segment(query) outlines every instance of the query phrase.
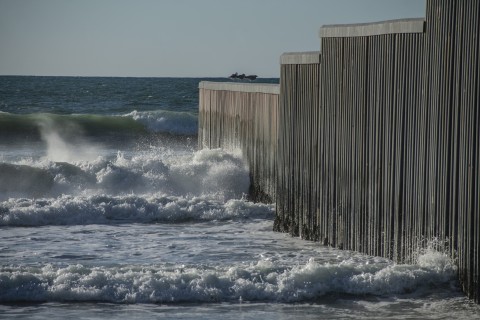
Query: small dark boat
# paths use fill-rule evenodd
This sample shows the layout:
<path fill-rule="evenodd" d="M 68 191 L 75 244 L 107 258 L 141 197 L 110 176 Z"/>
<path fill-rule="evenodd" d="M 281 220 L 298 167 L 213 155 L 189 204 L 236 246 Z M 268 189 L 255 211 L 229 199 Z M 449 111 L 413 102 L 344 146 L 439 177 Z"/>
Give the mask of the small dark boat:
<path fill-rule="evenodd" d="M 245 74 L 240 74 L 239 76 L 238 72 L 233 73 L 235 74 L 231 74 L 229 78 L 232 79 L 242 79 L 240 80 L 247 79 L 252 81 L 256 80 L 257 76 L 258 75 L 250 75 L 246 76 Z"/>

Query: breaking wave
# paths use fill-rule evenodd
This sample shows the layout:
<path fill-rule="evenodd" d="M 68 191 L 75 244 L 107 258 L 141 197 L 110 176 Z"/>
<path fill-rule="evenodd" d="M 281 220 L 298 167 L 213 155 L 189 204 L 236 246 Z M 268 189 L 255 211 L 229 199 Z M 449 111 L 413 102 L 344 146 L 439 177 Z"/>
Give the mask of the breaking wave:
<path fill-rule="evenodd" d="M 168 149 L 161 148 L 133 154 L 129 156 L 119 152 L 113 160 L 100 157 L 94 161 L 62 162 L 53 162 L 48 160 L 16 163 L 0 163 L 0 225 L 21 226 L 108 223 L 121 221 L 138 222 L 176 222 L 190 220 L 218 220 L 244 217 L 268 216 L 273 214 L 273 207 L 269 205 L 251 203 L 243 199 L 248 190 L 250 182 L 248 172 L 239 154 L 228 153 L 219 149 L 210 150 L 206 149 L 192 153 L 170 155 Z"/>
<path fill-rule="evenodd" d="M 315 301 L 328 294 L 369 295 L 377 296 L 393 294 L 408 294 L 412 292 L 438 291 L 443 287 L 449 288 L 455 281 L 455 268 L 446 255 L 432 251 L 424 254 L 430 256 L 423 259 L 417 265 L 379 264 L 360 263 L 354 259 L 348 259 L 336 264 L 320 264 L 311 259 L 305 264 L 292 267 L 266 260 L 262 260 L 247 265 L 217 266 L 200 266 L 168 265 L 93 267 L 78 264 L 61 267 L 48 264 L 41 267 L 13 266 L 2 266 L 0 270 L 0 302 L 39 301 L 97 301 L 119 303 L 178 303 L 252 301 L 285 302 L 298 302 Z"/>
<path fill-rule="evenodd" d="M 189 112 L 180 112 L 161 110 L 155 111 L 145 111 L 141 112 L 135 111 L 122 115 L 101 115 L 89 114 L 67 115 L 42 113 L 34 114 L 13 114 L 4 112 L 0 112 L 0 137 L 5 138 L 4 142 L 20 139 L 33 141 L 42 139 L 42 133 L 46 130 L 53 130 L 59 133 L 64 139 L 74 141 L 79 134 L 85 137 L 98 139 L 108 136 L 117 137 L 145 135 L 152 134 L 187 135 L 192 136 L 197 134 L 198 127 L 197 122 L 197 116 Z"/>

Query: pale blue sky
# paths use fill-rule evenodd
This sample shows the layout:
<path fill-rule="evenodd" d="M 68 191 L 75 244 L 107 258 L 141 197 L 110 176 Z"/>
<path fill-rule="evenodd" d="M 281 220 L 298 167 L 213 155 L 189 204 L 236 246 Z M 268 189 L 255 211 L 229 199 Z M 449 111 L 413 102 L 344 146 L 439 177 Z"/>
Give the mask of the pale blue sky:
<path fill-rule="evenodd" d="M 319 50 L 320 44 L 318 33 L 320 25 L 376 21 L 402 18 L 425 17 L 425 0 L 127 0 L 0 0 L 0 75 L 60 75 L 83 76 L 226 76 L 236 71 L 243 73 L 255 73 L 262 77 L 279 77 L 279 57 L 283 52 Z"/>

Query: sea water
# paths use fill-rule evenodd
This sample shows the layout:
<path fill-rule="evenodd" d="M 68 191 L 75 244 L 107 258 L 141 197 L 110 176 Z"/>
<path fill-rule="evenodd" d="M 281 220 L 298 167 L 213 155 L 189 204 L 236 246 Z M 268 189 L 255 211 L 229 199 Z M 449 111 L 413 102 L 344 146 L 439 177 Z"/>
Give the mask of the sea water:
<path fill-rule="evenodd" d="M 182 78 L 0 77 L 0 318 L 39 319 L 167 318 L 180 319 L 320 319 L 346 318 L 363 319 L 467 319 L 480 318 L 480 308 L 465 297 L 459 288 L 455 263 L 445 254 L 432 249 L 418 250 L 416 263 L 411 265 L 396 264 L 389 260 L 331 248 L 272 231 L 275 204 L 254 203 L 248 200 L 249 178 L 248 170 L 239 150 L 197 150 L 198 82 L 203 79 Z M 271 83 L 279 79 L 261 79 Z"/>

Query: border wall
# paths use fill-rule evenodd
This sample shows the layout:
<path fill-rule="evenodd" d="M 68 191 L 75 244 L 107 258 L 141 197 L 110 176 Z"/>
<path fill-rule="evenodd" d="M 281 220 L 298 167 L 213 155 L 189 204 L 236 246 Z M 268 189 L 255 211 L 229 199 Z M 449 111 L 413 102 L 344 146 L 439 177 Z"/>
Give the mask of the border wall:
<path fill-rule="evenodd" d="M 321 125 L 319 116 L 320 112 L 319 96 L 320 84 L 320 52 L 308 52 L 304 53 L 286 53 L 281 56 L 280 96 L 279 125 L 279 134 L 277 160 L 277 189 L 276 216 L 274 227 L 276 231 L 288 232 L 295 236 L 301 236 L 306 239 L 316 240 L 318 221 L 312 213 L 315 206 L 313 202 L 317 193 L 318 182 L 313 173 L 317 170 L 318 159 L 317 150 L 322 137 L 317 134 Z"/>
<path fill-rule="evenodd" d="M 417 248 L 421 239 L 421 219 L 419 214 L 418 192 L 416 188 L 423 183 L 416 178 L 422 177 L 423 166 L 419 165 L 424 159 L 420 144 L 413 141 L 422 135 L 425 124 L 422 109 L 424 20 L 409 19 L 351 26 L 329 26 L 321 28 L 322 54 L 322 78 L 321 103 L 323 107 L 322 139 L 324 143 L 318 164 L 321 168 L 318 184 L 323 187 L 316 206 L 320 221 L 328 221 L 327 225 L 320 229 L 320 238 L 329 245 L 386 257 L 397 260 L 410 260 L 410 248 Z"/>
<path fill-rule="evenodd" d="M 209 147 L 207 148 L 241 149 L 244 157 L 249 167 L 251 184 L 249 195 L 256 201 L 272 202 L 276 201 L 276 160 L 278 137 L 277 128 L 279 92 L 279 86 L 275 84 L 221 83 L 207 82 L 199 83 L 199 148 Z"/>
<path fill-rule="evenodd" d="M 457 261 L 460 283 L 467 295 L 480 304 L 480 37 L 480 0 L 427 0 L 426 19 L 408 19 L 365 24 L 324 26 L 320 29 L 321 52 L 289 53 L 280 56 L 280 96 L 271 100 L 248 92 L 241 93 L 200 88 L 200 142 L 209 147 L 240 146 L 249 162 L 255 194 L 268 194 L 265 198 L 276 201 L 277 211 L 273 229 L 332 246 L 390 258 L 398 262 L 414 262 L 416 250 L 432 242 Z"/>
<path fill-rule="evenodd" d="M 480 155 L 480 13 L 480 0 L 428 0 L 426 14 L 426 34 L 424 64 L 424 106 L 427 122 L 425 142 L 425 182 L 422 192 L 425 197 L 425 206 L 422 212 L 425 218 L 424 231 L 426 237 L 448 238 L 451 246 L 457 253 L 460 280 L 464 291 L 471 297 L 480 302 Z"/>

